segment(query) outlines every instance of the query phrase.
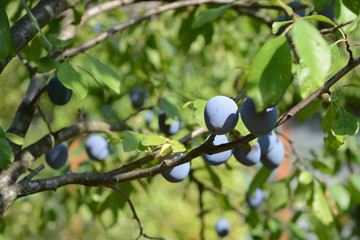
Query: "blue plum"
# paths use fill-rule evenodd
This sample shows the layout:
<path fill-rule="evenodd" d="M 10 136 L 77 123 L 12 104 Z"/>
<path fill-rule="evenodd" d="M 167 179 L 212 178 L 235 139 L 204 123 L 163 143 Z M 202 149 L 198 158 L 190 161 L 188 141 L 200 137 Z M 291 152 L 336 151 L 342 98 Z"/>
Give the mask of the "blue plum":
<path fill-rule="evenodd" d="M 231 225 L 229 221 L 227 219 L 223 218 L 219 218 L 216 223 L 216 226 L 215 226 L 217 234 L 221 237 L 225 237 L 229 233 L 231 229 Z"/>
<path fill-rule="evenodd" d="M 266 109 L 260 112 L 256 112 L 255 102 L 250 98 L 246 97 L 243 101 L 240 108 L 240 114 L 243 122 L 246 127 L 253 135 L 258 137 L 269 133 L 273 130 L 276 124 L 277 120 L 277 106 Z"/>
<path fill-rule="evenodd" d="M 263 165 L 267 168 L 271 170 L 277 168 L 282 162 L 285 156 L 285 150 L 282 142 L 277 138 L 275 144 L 275 145 L 272 150 L 271 149 L 268 153 L 261 157 L 261 161 Z"/>
<path fill-rule="evenodd" d="M 164 171 L 161 173 L 164 178 L 168 181 L 174 183 L 179 182 L 186 178 L 189 173 L 190 169 L 190 162 L 189 162 L 182 164 Z"/>
<path fill-rule="evenodd" d="M 268 152 L 272 150 L 275 145 L 277 138 L 275 131 L 271 131 L 271 132 L 265 135 L 259 137 L 258 140 L 259 146 L 260 144 L 261 154 L 262 156 L 266 155 Z"/>
<path fill-rule="evenodd" d="M 165 113 L 161 113 L 159 116 L 158 123 L 159 121 L 159 127 L 160 131 L 166 135 L 166 136 L 170 136 L 175 134 L 179 131 L 181 126 L 181 122 L 180 119 L 170 124 L 166 124 L 166 119 L 167 117 Z"/>
<path fill-rule="evenodd" d="M 219 165 L 226 162 L 231 156 L 232 154 L 232 150 L 228 150 L 223 152 L 212 154 L 203 154 L 202 157 L 207 164 L 212 165 Z M 229 139 L 227 135 L 216 135 L 213 142 L 213 145 L 217 146 L 218 145 L 224 144 L 229 142 Z M 206 140 L 210 137 L 209 135 Z"/>
<path fill-rule="evenodd" d="M 48 96 L 51 101 L 52 102 L 57 105 L 64 105 L 70 101 L 72 94 L 72 90 L 65 87 L 60 81 L 57 76 L 54 76 L 49 82 L 47 86 L 47 90 Z"/>
<path fill-rule="evenodd" d="M 109 154 L 110 150 L 109 145 L 105 137 L 102 136 L 97 134 L 91 134 L 87 139 L 85 145 L 86 150 L 90 158 L 91 158 L 98 161 L 104 161 L 107 157 Z"/>
<path fill-rule="evenodd" d="M 234 129 L 238 121 L 239 117 L 239 110 L 237 105 L 235 101 L 228 97 L 224 96 L 215 96 L 208 101 L 205 107 L 204 114 L 205 122 L 208 129 L 211 133 L 219 135 L 225 134 L 229 132 Z"/>
<path fill-rule="evenodd" d="M 257 188 L 254 193 L 254 196 L 249 196 L 249 193 L 246 194 L 246 200 L 251 209 L 255 209 L 259 207 L 262 204 L 263 200 L 263 193 L 262 189 L 258 188 Z"/>
<path fill-rule="evenodd" d="M 337 20 L 334 13 L 334 4 L 330 4 L 328 7 L 318 12 L 319 15 L 322 15 L 328 18 L 334 22 L 338 21 Z M 331 24 L 319 21 L 319 28 L 327 28 L 334 27 Z"/>
<path fill-rule="evenodd" d="M 132 106 L 135 108 L 141 108 L 144 104 L 147 98 L 147 93 L 144 89 L 140 88 L 135 88 L 131 90 L 130 95 Z"/>
<path fill-rule="evenodd" d="M 60 144 L 58 145 L 57 145 L 47 152 L 45 156 L 46 161 L 49 166 L 54 169 L 58 169 L 65 165 L 66 162 L 68 157 L 68 150 L 65 144 Z"/>
<path fill-rule="evenodd" d="M 256 164 L 256 163 L 260 161 L 261 153 L 260 146 L 258 142 L 256 142 L 256 144 L 252 147 L 249 145 L 244 145 L 234 149 L 234 157 L 242 164 L 246 166 L 252 166 Z"/>

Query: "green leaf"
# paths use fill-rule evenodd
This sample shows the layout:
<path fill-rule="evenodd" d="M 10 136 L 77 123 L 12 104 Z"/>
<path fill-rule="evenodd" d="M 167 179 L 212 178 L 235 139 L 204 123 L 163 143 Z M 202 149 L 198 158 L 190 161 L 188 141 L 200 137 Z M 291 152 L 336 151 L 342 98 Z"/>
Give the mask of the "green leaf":
<path fill-rule="evenodd" d="M 201 126 L 203 127 L 207 127 L 206 126 L 204 118 L 204 110 L 207 103 L 207 101 L 205 100 L 200 99 L 196 99 L 193 103 L 193 105 L 195 109 L 194 117 L 196 122 Z"/>
<path fill-rule="evenodd" d="M 286 183 L 282 181 L 280 181 L 276 183 L 271 187 L 270 194 L 268 201 L 269 206 L 273 211 L 277 211 L 285 207 L 289 202 L 289 198 L 290 194 L 289 189 Z"/>
<path fill-rule="evenodd" d="M 312 166 L 318 170 L 322 172 L 326 173 L 330 175 L 333 175 L 334 174 L 332 169 L 322 162 L 318 161 L 311 161 Z"/>
<path fill-rule="evenodd" d="M 329 109 L 325 115 L 322 120 L 322 129 L 324 133 L 331 133 L 331 129 L 332 123 L 334 120 L 338 110 L 335 104 L 331 104 L 330 108 Z"/>
<path fill-rule="evenodd" d="M 165 98 L 160 98 L 158 104 L 159 107 L 161 111 L 165 113 L 167 118 L 166 119 L 166 124 L 170 124 L 178 120 L 180 115 L 178 110 L 177 107 L 168 100 Z"/>
<path fill-rule="evenodd" d="M 337 114 L 333 122 L 332 123 L 331 128 L 334 134 L 337 135 L 354 135 L 358 132 L 359 128 L 359 123 L 356 117 L 351 114 L 341 107 L 339 107 Z"/>
<path fill-rule="evenodd" d="M 251 64 L 251 68 L 247 85 L 247 95 L 254 100 L 257 111 L 261 111 L 273 103 L 277 102 L 284 93 L 290 84 L 292 76 L 291 69 L 291 54 L 289 45 L 285 36 L 278 36 L 268 41 L 259 51 L 254 58 Z"/>
<path fill-rule="evenodd" d="M 290 231 L 290 239 L 297 240 L 306 240 L 306 233 L 299 227 L 294 223 L 290 222 L 289 224 L 288 222 L 288 226 Z"/>
<path fill-rule="evenodd" d="M 299 184 L 296 189 L 295 191 L 294 198 L 294 205 L 298 207 L 303 207 L 307 205 L 312 196 L 312 190 L 313 188 L 311 184 L 303 185 Z"/>
<path fill-rule="evenodd" d="M 330 68 L 331 62 L 330 48 L 322 36 L 314 26 L 307 22 L 303 20 L 298 20 L 294 22 L 293 33 L 293 38 L 295 45 L 297 51 L 300 56 L 306 65 L 309 69 L 312 76 L 312 81 L 315 81 L 319 86 L 323 84 Z"/>
<path fill-rule="evenodd" d="M 67 62 L 64 62 L 59 65 L 57 72 L 57 75 L 59 79 L 65 87 L 66 87 L 73 90 L 77 97 L 79 101 L 84 99 L 86 96 L 88 92 L 88 88 L 87 84 L 80 74 L 73 68 L 71 64 Z"/>
<path fill-rule="evenodd" d="M 145 146 L 156 146 L 161 145 L 167 143 L 167 142 L 166 138 L 161 136 L 155 135 L 143 135 L 143 137 L 141 141 L 141 144 Z"/>
<path fill-rule="evenodd" d="M 325 144 L 325 148 L 330 150 L 331 149 L 336 149 L 340 147 L 340 146 L 344 144 L 346 136 L 333 135 L 330 131 L 330 133 L 328 133 L 328 136 L 323 138 Z"/>
<path fill-rule="evenodd" d="M 160 150 L 160 155 L 163 156 L 164 156 L 172 152 L 172 145 L 170 143 L 166 143 L 163 145 L 162 146 Z"/>
<path fill-rule="evenodd" d="M 293 20 L 288 21 L 274 22 L 273 21 L 272 28 L 272 33 L 275 34 L 279 31 L 280 28 L 288 24 L 293 22 Z"/>
<path fill-rule="evenodd" d="M 309 171 L 302 171 L 299 176 L 298 178 L 299 184 L 305 185 L 310 184 L 313 180 L 313 174 Z"/>
<path fill-rule="evenodd" d="M 303 20 L 308 20 L 319 21 L 328 23 L 334 26 L 336 26 L 336 25 L 333 21 L 326 17 L 322 15 L 310 15 L 312 16 L 307 16 L 300 18 Z"/>
<path fill-rule="evenodd" d="M 349 182 L 356 190 L 360 195 L 360 175 L 358 174 L 354 174 L 352 175 L 351 176 Z"/>
<path fill-rule="evenodd" d="M 314 101 L 309 104 L 299 112 L 298 122 L 301 123 L 308 118 L 311 117 L 322 104 L 322 100 L 320 99 L 315 99 Z"/>
<path fill-rule="evenodd" d="M 37 21 L 33 15 L 31 11 L 27 5 L 25 0 L 21 0 L 21 3 L 22 5 L 25 9 L 27 13 L 27 14 L 32 22 L 35 26 L 38 31 L 42 37 L 43 42 L 44 46 L 44 47 L 48 52 L 52 50 L 52 45 L 49 41 L 45 36 Z"/>
<path fill-rule="evenodd" d="M 1 127 L 0 128 L 0 167 L 4 168 L 8 168 L 11 163 L 14 159 L 14 155 L 8 142 L 6 137 L 5 133 Z"/>
<path fill-rule="evenodd" d="M 143 135 L 139 133 L 131 131 L 123 131 L 122 134 L 123 135 L 122 142 L 123 148 L 125 152 L 129 152 L 133 151 L 138 150 L 139 145 L 143 137 Z"/>
<path fill-rule="evenodd" d="M 265 183 L 272 172 L 272 170 L 268 169 L 267 168 L 263 166 L 263 167 L 259 169 L 259 170 L 255 176 L 250 184 L 248 193 L 250 197 L 251 196 L 254 194 L 256 189 L 260 187 Z"/>
<path fill-rule="evenodd" d="M 328 225 L 333 222 L 333 217 L 327 201 L 325 197 L 322 189 L 318 183 L 316 182 L 313 187 L 313 198 L 312 205 L 311 205 L 313 213 L 324 225 Z"/>
<path fill-rule="evenodd" d="M 352 5 L 348 3 L 350 2 L 350 1 L 344 0 L 336 0 L 334 4 L 334 13 L 338 23 L 340 23 L 354 20 L 357 18 L 357 14 L 352 11 L 351 12 Z M 356 1 L 351 1 L 352 2 L 358 2 Z M 357 5 L 359 5 L 358 3 Z"/>
<path fill-rule="evenodd" d="M 205 167 L 210 176 L 211 181 L 214 187 L 215 187 L 220 190 L 222 186 L 221 181 L 219 177 L 208 164 L 205 164 Z"/>
<path fill-rule="evenodd" d="M 340 209 L 344 211 L 348 210 L 350 205 L 351 199 L 350 193 L 349 192 L 342 184 L 338 183 L 335 184 L 330 187 L 330 192 L 335 201 Z"/>
<path fill-rule="evenodd" d="M 59 48 L 63 48 L 69 45 L 74 41 L 72 40 L 64 40 L 58 39 L 56 35 L 52 34 L 50 34 L 46 36 L 50 43 L 54 46 Z"/>
<path fill-rule="evenodd" d="M 226 11 L 227 10 L 232 7 L 233 3 L 225 5 L 219 7 L 210 9 L 202 12 L 197 16 L 191 26 L 192 28 L 196 28 L 200 27 L 206 23 L 211 21 L 223 15 Z"/>
<path fill-rule="evenodd" d="M 320 84 L 317 82 L 312 80 L 313 78 L 309 68 L 307 67 L 302 59 L 300 59 L 300 61 L 297 73 L 299 81 L 300 88 L 300 92 L 302 99 L 305 99 L 306 98 L 319 87 L 320 87 Z"/>
<path fill-rule="evenodd" d="M 37 70 L 38 73 L 45 73 L 50 71 L 54 69 L 59 66 L 59 62 L 58 62 L 52 58 L 48 57 L 42 57 L 40 60 Z"/>
<path fill-rule="evenodd" d="M 8 132 L 5 133 L 7 138 L 14 143 L 18 145 L 23 145 L 24 143 L 24 138 L 12 133 Z"/>
<path fill-rule="evenodd" d="M 318 12 L 325 9 L 331 4 L 331 0 L 313 0 L 313 2 L 315 10 L 316 11 Z"/>
<path fill-rule="evenodd" d="M 99 83 L 100 82 L 104 82 L 108 87 L 114 91 L 119 94 L 120 92 L 120 78 L 118 74 L 111 68 L 107 65 L 103 63 L 91 56 L 87 54 L 86 54 L 91 70 L 91 71 Z"/>
<path fill-rule="evenodd" d="M 179 152 L 184 152 L 186 151 L 186 147 L 183 144 L 176 140 L 171 140 L 170 142 L 172 146 L 172 152 L 176 153 Z"/>
<path fill-rule="evenodd" d="M 0 47 L 0 59 L 2 59 L 8 56 L 11 52 L 12 46 L 12 42 L 11 31 L 8 19 L 7 14 L 4 8 L 0 6 Z"/>

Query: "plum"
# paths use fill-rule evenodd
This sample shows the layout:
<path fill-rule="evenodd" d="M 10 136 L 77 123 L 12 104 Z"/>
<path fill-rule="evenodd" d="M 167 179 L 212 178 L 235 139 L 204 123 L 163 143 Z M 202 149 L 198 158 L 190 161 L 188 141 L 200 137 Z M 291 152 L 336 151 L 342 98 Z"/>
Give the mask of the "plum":
<path fill-rule="evenodd" d="M 102 136 L 97 134 L 91 134 L 87 139 L 85 145 L 86 150 L 90 158 L 99 161 L 104 161 L 107 157 L 109 154 L 110 150 L 109 145 L 105 137 Z"/>
<path fill-rule="evenodd" d="M 261 161 L 264 166 L 269 169 L 272 170 L 278 167 L 282 162 L 285 156 L 285 150 L 282 142 L 277 138 L 275 142 L 275 146 L 267 153 L 263 156 L 261 157 Z"/>
<path fill-rule="evenodd" d="M 258 162 L 260 161 L 261 153 L 260 146 L 258 142 L 256 142 L 256 144 L 252 147 L 249 145 L 244 145 L 234 149 L 234 157 L 241 163 L 246 166 L 250 166 L 254 165 Z"/>
<path fill-rule="evenodd" d="M 66 145 L 64 144 L 60 144 L 58 145 L 57 145 L 47 152 L 45 156 L 46 161 L 49 166 L 54 169 L 59 169 L 63 166 L 64 166 L 67 160 L 68 156 L 68 150 Z"/>
<path fill-rule="evenodd" d="M 209 131 L 214 134 L 220 135 L 225 134 L 229 132 L 234 129 L 238 121 L 239 117 L 239 110 L 237 105 L 235 101 L 228 97 L 219 95 L 212 98 L 208 101 L 205 107 L 204 113 L 204 117 L 206 125 Z"/>
<path fill-rule="evenodd" d="M 216 226 L 215 226 L 217 234 L 221 237 L 225 237 L 229 233 L 231 229 L 231 225 L 229 221 L 227 219 L 223 218 L 219 218 L 216 223 Z"/>
<path fill-rule="evenodd" d="M 255 209 L 259 207 L 262 204 L 263 200 L 263 193 L 262 189 L 258 188 L 257 188 L 254 193 L 254 196 L 249 196 L 249 193 L 246 194 L 246 200 L 251 209 Z"/>
<path fill-rule="evenodd" d="M 223 152 L 212 154 L 203 154 L 202 157 L 207 164 L 212 165 L 219 165 L 226 162 L 231 156 L 232 154 L 232 150 L 228 150 Z M 216 135 L 214 139 L 213 143 L 215 146 L 227 143 L 229 142 L 229 139 L 227 135 Z M 206 140 L 211 136 L 209 135 Z"/>
<path fill-rule="evenodd" d="M 47 86 L 47 91 L 49 99 L 56 105 L 64 105 L 70 101 L 72 94 L 72 90 L 67 88 L 62 84 L 57 76 L 54 76 L 49 82 Z"/>
<path fill-rule="evenodd" d="M 170 124 L 166 124 L 166 119 L 167 117 L 165 113 L 161 113 L 160 112 L 158 121 L 159 123 L 159 127 L 160 131 L 166 135 L 166 136 L 170 136 L 176 134 L 180 129 L 181 123 L 180 119 L 179 119 L 174 122 Z"/>

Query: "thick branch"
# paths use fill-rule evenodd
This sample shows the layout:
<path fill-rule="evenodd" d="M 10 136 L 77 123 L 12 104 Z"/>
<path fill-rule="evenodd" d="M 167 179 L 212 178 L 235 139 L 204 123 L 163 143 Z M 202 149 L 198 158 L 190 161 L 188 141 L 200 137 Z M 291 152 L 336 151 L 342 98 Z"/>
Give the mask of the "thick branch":
<path fill-rule="evenodd" d="M 210 154 L 221 152 L 235 148 L 247 143 L 257 137 L 250 134 L 246 136 L 229 143 L 215 146 L 210 143 L 206 143 L 192 150 L 185 155 L 179 156 L 170 161 L 165 161 L 155 166 L 145 169 L 130 172 L 116 171 L 101 173 L 69 173 L 56 177 L 31 181 L 26 184 L 20 184 L 19 187 L 21 190 L 19 196 L 23 196 L 34 193 L 54 189 L 69 184 L 79 184 L 89 186 L 94 186 L 114 184 L 115 183 L 129 181 L 136 179 L 153 176 L 165 170 L 190 161 L 195 158 L 205 153 Z M 296 105 L 285 114 L 279 117 L 277 127 L 291 118 L 308 104 L 323 94 L 343 76 L 348 72 L 360 64 L 360 58 L 356 58 L 352 61 L 351 61 L 341 70 L 330 79 L 321 87 L 314 92 L 308 97 Z"/>
<path fill-rule="evenodd" d="M 60 13 L 74 4 L 80 0 L 41 0 L 32 10 L 32 12 L 39 25 L 41 28 L 48 24 L 52 20 Z M 20 51 L 24 47 L 33 39 L 38 32 L 35 26 L 27 15 L 25 15 L 11 27 L 12 41 L 16 51 Z M 0 74 L 11 60 L 14 56 L 10 55 L 0 61 Z"/>

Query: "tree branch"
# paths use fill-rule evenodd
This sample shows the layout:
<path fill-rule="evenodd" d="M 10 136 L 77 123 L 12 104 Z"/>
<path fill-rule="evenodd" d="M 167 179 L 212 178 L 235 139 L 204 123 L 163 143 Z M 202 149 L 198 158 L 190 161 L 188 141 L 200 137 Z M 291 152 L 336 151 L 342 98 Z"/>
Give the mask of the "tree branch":
<path fill-rule="evenodd" d="M 80 1 L 81 0 L 55 0 L 57 1 L 49 0 L 41 0 L 32 10 L 32 12 L 39 25 L 41 28 L 48 24 L 52 20 L 60 13 Z M 11 27 L 12 41 L 15 48 L 17 52 L 27 45 L 35 36 L 38 32 L 35 26 L 30 19 L 27 14 L 18 21 Z M 12 55 L 8 55 L 8 56 L 0 61 L 0 75 L 2 72 L 13 57 Z"/>

